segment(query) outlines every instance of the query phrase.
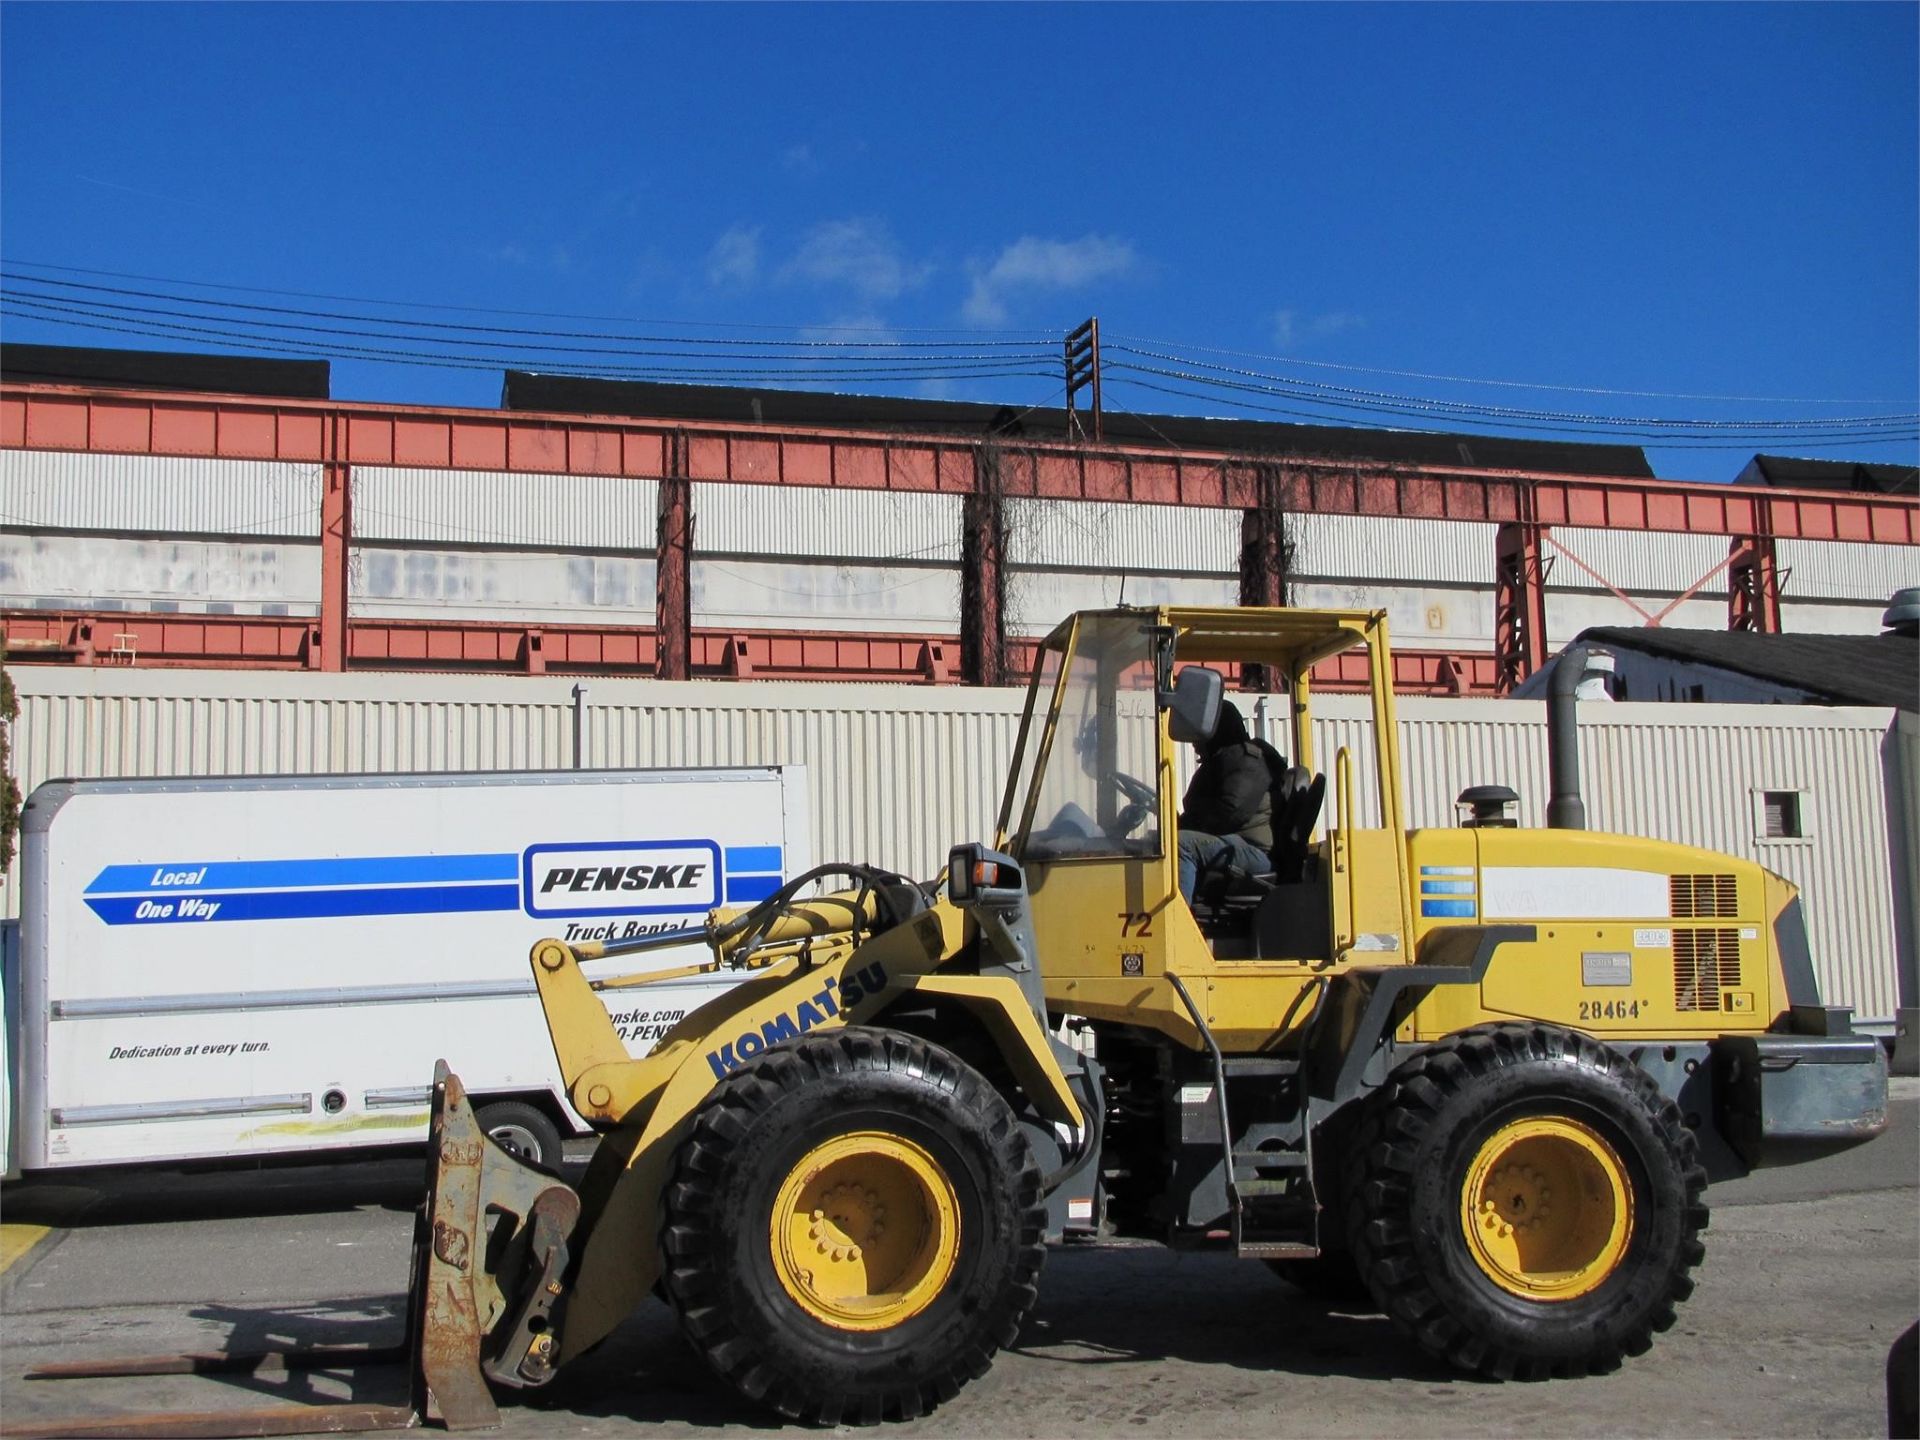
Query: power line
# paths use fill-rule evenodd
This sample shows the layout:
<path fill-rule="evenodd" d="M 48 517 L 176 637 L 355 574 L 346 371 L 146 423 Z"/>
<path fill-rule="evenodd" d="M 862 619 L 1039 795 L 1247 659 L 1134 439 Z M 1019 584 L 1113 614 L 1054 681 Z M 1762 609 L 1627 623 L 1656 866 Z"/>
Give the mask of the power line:
<path fill-rule="evenodd" d="M 159 320 L 129 320 L 96 310 L 0 293 L 0 313 L 14 313 L 87 329 L 146 338 L 212 340 L 254 352 L 310 358 L 316 356 L 467 370 L 523 369 L 588 378 L 607 377 L 700 380 L 781 379 L 804 382 L 855 379 L 874 380 L 1052 378 L 1054 371 L 1018 368 L 1020 363 L 922 364 L 909 357 L 890 365 L 821 364 L 817 362 L 778 369 L 702 368 L 681 365 L 631 366 L 534 361 L 511 355 L 450 356 L 443 352 L 378 348 L 334 341 L 296 344 L 283 337 L 212 326 L 183 325 Z"/>
<path fill-rule="evenodd" d="M 1115 334 L 1109 331 L 1109 339 L 1184 350 L 1196 354 L 1211 354 L 1310 368 L 1428 380 L 1435 382 L 1579 394 L 1609 395 L 1642 398 L 1698 400 L 1735 403 L 1792 404 L 1838 404 L 1853 405 L 1901 403 L 1895 401 L 1676 392 L 1586 386 L 1462 376 L 1414 370 L 1364 366 Z"/>
<path fill-rule="evenodd" d="M 1122 375 L 1112 383 L 1134 386 L 1162 394 L 1204 401 L 1223 401 L 1241 408 L 1306 420 L 1312 423 L 1339 426 L 1340 421 L 1324 415 L 1182 389 Z M 1792 437 L 1795 444 L 1807 448 L 1838 448 L 1846 446 L 1899 443 L 1920 440 L 1920 428 L 1907 433 L 1838 439 L 1826 437 Z M 1714 441 L 1700 441 L 1662 436 L 1648 437 L 1658 448 L 1742 450 L 1752 448 L 1756 441 L 1751 438 L 1743 440 L 1727 437 Z M 1413 425 L 1388 427 L 1419 435 L 1458 433 Z M 1534 426 L 1526 428 L 1567 433 L 1566 427 Z M 1603 433 L 1571 431 L 1592 438 L 1609 438 Z M 1125 366 L 1112 368 L 1140 371 L 1140 367 Z M 1502 438 L 1497 434 L 1488 438 Z"/>
<path fill-rule="evenodd" d="M 1203 361 L 1184 361 L 1179 355 L 1145 350 L 1125 345 L 1108 345 L 1109 350 L 1178 364 L 1189 363 L 1222 376 L 1278 383 L 1238 387 L 1234 379 L 1144 367 L 1148 372 L 1192 382 L 1234 388 L 1251 388 L 1298 396 L 1297 386 L 1326 395 L 1378 403 L 1384 408 L 1402 408 L 1408 413 L 1430 410 L 1483 416 L 1494 419 L 1568 421 L 1591 425 L 1737 429 L 1798 427 L 1832 429 L 1920 422 L 1920 413 L 1804 419 L 1759 420 L 1671 419 L 1654 417 L 1594 415 L 1581 412 L 1541 410 L 1401 395 L 1276 376 L 1252 370 L 1212 365 Z"/>
<path fill-rule="evenodd" d="M 164 300 L 211 309 L 349 321 L 401 330 L 405 324 L 437 330 L 513 337 L 523 348 L 584 353 L 642 354 L 694 358 L 717 358 L 731 351 L 606 349 L 581 345 L 555 346 L 520 338 L 618 340 L 627 345 L 690 343 L 669 337 L 592 332 L 569 332 L 422 321 L 405 322 L 348 313 L 197 300 L 170 294 L 38 279 L 0 270 L 0 279 L 52 285 L 137 298 Z M 147 313 L 179 318 L 216 319 L 305 332 L 356 335 L 371 338 L 412 338 L 325 326 L 309 326 L 290 321 L 250 321 L 243 316 L 205 315 L 199 310 L 186 311 L 17 290 L 30 298 L 66 301 L 130 313 Z M 775 346 L 794 351 L 937 351 L 930 358 L 997 359 L 1001 357 L 971 352 L 940 351 L 934 342 L 749 341 L 720 338 L 708 342 L 719 346 Z M 1037 351 L 1039 342 L 981 342 L 984 346 Z M 447 337 L 439 343 L 474 346 L 490 342 Z M 745 358 L 785 358 L 750 350 Z"/>
<path fill-rule="evenodd" d="M 1696 437 L 1718 434 L 1788 439 L 1800 434 L 1858 434 L 1866 438 L 1883 431 L 1912 429 L 1920 425 L 1920 416 L 1890 417 L 1867 424 L 1839 422 L 1807 429 L 1804 422 L 1744 423 L 1705 421 L 1670 422 L 1626 420 L 1570 414 L 1518 421 L 1506 415 L 1452 411 L 1436 414 L 1436 407 L 1420 402 L 1393 404 L 1370 400 L 1358 401 L 1317 394 L 1301 394 L 1286 388 L 1228 380 L 1118 361 L 1106 367 L 1109 374 L 1130 372 L 1207 386 L 1213 390 L 1264 395 L 1375 417 L 1443 418 L 1451 424 L 1609 437 L 1658 439 L 1663 436 Z M 1324 412 L 1274 411 L 1313 418 L 1319 423 L 1348 423 L 1345 417 Z M 1183 391 L 1194 398 L 1209 398 L 1205 394 Z"/>
<path fill-rule="evenodd" d="M 1059 379 L 1055 340 L 988 338 L 1023 332 L 966 332 L 966 340 L 778 339 L 482 324 L 239 301 L 24 273 L 19 267 L 204 290 L 343 301 L 350 304 L 552 319 L 610 319 L 328 296 L 12 261 L 0 268 L 0 313 L 103 332 L 190 343 L 214 342 L 252 352 L 467 370 L 526 369 L 567 376 L 728 383 L 770 381 L 804 385 L 921 380 Z M 1732 401 L 1740 397 L 1557 386 L 1386 370 L 1160 341 L 1129 341 L 1110 335 L 1106 351 L 1152 364 L 1109 359 L 1108 374 L 1158 393 L 1325 425 L 1375 424 L 1433 434 L 1449 431 L 1407 421 L 1431 421 L 1455 429 L 1490 429 L 1694 447 L 1696 441 L 1822 445 L 1905 443 L 1920 434 L 1920 413 L 1718 418 L 1603 414 L 1429 396 L 1342 384 L 1197 358 L 1212 355 L 1359 373 L 1400 374 L 1428 380 L 1577 393 Z M 1747 398 L 1765 404 L 1834 404 L 1843 402 Z M 657 328 L 691 328 L 684 322 L 646 322 Z M 955 334 L 926 330 L 882 333 Z"/>
<path fill-rule="evenodd" d="M 77 267 L 13 258 L 3 263 L 65 274 L 77 274 L 239 293 L 447 312 L 512 316 L 519 318 L 585 320 L 600 323 L 631 323 L 673 328 L 762 330 L 806 333 L 824 328 L 816 325 L 795 325 L 754 322 L 687 321 L 654 319 L 628 322 L 619 317 L 593 313 L 553 312 L 365 297 L 199 281 L 138 273 Z M 1061 332 L 1046 330 L 1002 330 L 956 327 L 834 326 L 835 330 L 848 333 L 1037 336 L 1057 343 Z"/>

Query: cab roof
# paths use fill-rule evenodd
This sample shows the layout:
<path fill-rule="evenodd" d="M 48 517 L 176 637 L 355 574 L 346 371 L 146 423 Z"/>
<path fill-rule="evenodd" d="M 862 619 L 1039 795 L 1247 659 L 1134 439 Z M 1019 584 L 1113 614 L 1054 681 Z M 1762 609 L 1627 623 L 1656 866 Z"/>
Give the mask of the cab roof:
<path fill-rule="evenodd" d="M 1172 626 L 1177 633 L 1176 656 L 1182 662 L 1235 662 L 1263 664 L 1294 672 L 1363 644 L 1371 633 L 1385 633 L 1387 613 L 1383 610 L 1231 607 L 1205 608 L 1175 607 L 1129 607 L 1112 611 L 1081 611 L 1075 618 L 1135 616 L 1145 622 Z M 1055 634 L 1063 639 L 1064 625 Z"/>

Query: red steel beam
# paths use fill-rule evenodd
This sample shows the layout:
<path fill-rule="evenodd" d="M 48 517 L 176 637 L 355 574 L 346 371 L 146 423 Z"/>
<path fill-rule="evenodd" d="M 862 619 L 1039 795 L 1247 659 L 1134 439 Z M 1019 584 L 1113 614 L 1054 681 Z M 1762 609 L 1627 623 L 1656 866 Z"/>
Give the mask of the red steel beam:
<path fill-rule="evenodd" d="M 320 669 L 321 628 L 313 618 L 34 611 L 0 613 L 10 662 L 244 669 Z M 348 669 L 355 671 L 427 671 L 602 674 L 654 677 L 661 673 L 658 634 L 650 627 L 502 625 L 498 623 L 356 619 L 347 626 Z M 888 634 L 698 630 L 692 633 L 691 667 L 694 677 L 958 683 L 957 638 Z M 1401 650 L 1395 654 L 1395 687 L 1402 694 L 1494 694 L 1498 668 L 1492 653 Z M 1366 654 L 1350 652 L 1315 668 L 1315 686 L 1334 691 L 1366 690 L 1369 680 Z M 1030 674 L 1038 641 L 1009 640 L 1008 663 L 1016 684 Z"/>
<path fill-rule="evenodd" d="M 348 622 L 351 588 L 350 572 L 352 475 L 350 465 L 344 460 L 346 423 L 342 416 L 330 416 L 324 429 L 320 518 L 321 582 L 319 668 L 329 671 L 344 671 L 348 662 Z"/>
<path fill-rule="evenodd" d="M 676 437 L 668 449 L 670 472 L 662 478 L 658 490 L 658 519 L 656 545 L 656 595 L 655 628 L 662 641 L 657 667 L 663 679 L 691 678 L 691 575 L 694 525 L 690 482 L 685 475 L 685 437 Z"/>
<path fill-rule="evenodd" d="M 959 438 L 736 424 L 686 425 L 681 422 L 343 402 L 190 395 L 16 384 L 0 387 L 0 448 L 382 465 L 645 477 L 666 476 L 672 435 L 685 432 L 689 479 L 963 494 L 973 489 L 973 443 Z M 1633 530 L 1920 544 L 1920 499 L 1855 492 L 1802 492 L 1640 479 L 1365 462 L 1290 462 L 1282 502 L 1288 510 Z M 1259 505 L 1259 463 L 1229 453 L 1034 444 L 1001 449 L 1005 493 L 1012 496 L 1158 503 L 1248 510 Z M 330 457 L 327 442 L 337 423 L 345 454 Z"/>

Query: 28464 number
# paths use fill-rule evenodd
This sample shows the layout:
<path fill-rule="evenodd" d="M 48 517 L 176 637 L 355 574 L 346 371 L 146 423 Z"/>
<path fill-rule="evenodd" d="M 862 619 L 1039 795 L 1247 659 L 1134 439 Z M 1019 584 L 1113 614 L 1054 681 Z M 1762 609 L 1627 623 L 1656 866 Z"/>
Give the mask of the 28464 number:
<path fill-rule="evenodd" d="M 1602 1001 L 1579 1001 L 1579 1020 L 1626 1020 L 1639 1018 L 1644 1001 L 1636 999 L 1613 999 Z"/>

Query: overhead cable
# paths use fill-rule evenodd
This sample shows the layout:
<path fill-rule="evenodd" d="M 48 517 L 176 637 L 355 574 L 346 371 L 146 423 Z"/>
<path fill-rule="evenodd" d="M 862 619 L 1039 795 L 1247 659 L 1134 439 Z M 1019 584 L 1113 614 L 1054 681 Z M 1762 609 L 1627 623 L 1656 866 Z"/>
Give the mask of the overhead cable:
<path fill-rule="evenodd" d="M 1325 426 L 1340 427 L 1349 423 L 1329 416 L 1254 401 L 1209 394 L 1136 378 L 1131 374 L 1113 376 L 1111 384 L 1130 385 L 1158 393 L 1206 402 L 1223 403 L 1266 414 L 1276 414 Z M 1794 444 L 1806 448 L 1838 448 L 1846 446 L 1904 443 L 1920 440 L 1920 427 L 1904 433 L 1861 435 L 1851 432 L 1845 439 L 1826 436 L 1792 437 Z M 1751 450 L 1757 441 L 1724 436 L 1712 442 L 1666 436 L 1645 437 L 1659 448 Z M 1402 424 L 1387 428 L 1422 434 L 1457 434 L 1457 430 L 1443 430 L 1427 426 Z M 1593 441 L 1610 438 L 1603 432 L 1598 434 L 1551 426 L 1529 426 L 1525 429 L 1580 434 Z M 1497 432 L 1485 438 L 1509 438 L 1511 431 L 1504 435 Z M 1145 374 L 1139 367 L 1112 367 Z"/>
<path fill-rule="evenodd" d="M 178 324 L 169 321 L 129 319 L 93 309 L 31 299 L 0 291 L 0 313 L 55 319 L 63 325 L 147 338 L 209 340 L 255 352 L 309 358 L 363 359 L 398 364 L 496 372 L 502 369 L 521 369 L 588 378 L 652 378 L 682 381 L 768 379 L 802 382 L 841 380 L 996 379 L 1011 377 L 1053 378 L 1054 371 L 1031 368 L 1031 362 L 922 363 L 909 356 L 891 364 L 797 362 L 784 368 L 699 368 L 683 365 L 634 366 L 599 363 L 588 365 L 510 355 L 451 355 L 441 352 L 356 345 L 336 340 L 296 343 L 289 338 L 221 327 Z"/>
<path fill-rule="evenodd" d="M 1401 395 L 1270 375 L 1262 372 L 1215 365 L 1201 361 L 1185 361 L 1214 375 L 1145 368 L 1154 373 L 1195 383 L 1267 390 L 1281 394 L 1297 393 L 1298 389 L 1370 402 L 1386 407 L 1482 415 L 1493 419 L 1571 421 L 1598 426 L 1638 426 L 1692 429 L 1712 428 L 1769 429 L 1804 427 L 1828 429 L 1920 423 L 1920 413 L 1770 420 L 1734 419 L 1669 419 L 1656 417 L 1593 415 L 1588 413 L 1531 409 Z M 1184 363 L 1178 355 L 1109 343 L 1108 353 L 1125 353 L 1176 364 Z"/>
<path fill-rule="evenodd" d="M 221 291 L 433 311 L 511 316 L 517 318 L 583 320 L 604 323 L 637 323 L 666 328 L 761 330 L 806 333 L 824 328 L 817 325 L 780 324 L 764 322 L 680 321 L 655 318 L 633 322 L 599 313 L 557 312 L 370 297 L 200 281 L 121 271 L 59 265 L 13 257 L 0 262 L 15 267 Z M 988 329 L 969 327 L 933 327 L 836 325 L 830 328 L 845 333 L 910 334 L 1032 336 L 1057 344 L 1061 333 L 1053 330 Z"/>
<path fill-rule="evenodd" d="M 1423 371 L 1342 363 L 1125 335 L 1108 330 L 1107 340 L 1170 348 L 1196 354 L 1211 354 L 1309 368 L 1417 379 L 1443 383 L 1578 394 L 1609 395 L 1639 398 L 1696 400 L 1735 403 L 1826 405 L 1890 404 L 1899 402 L 1838 398 L 1766 396 L 1614 388 L 1464 376 Z"/>

